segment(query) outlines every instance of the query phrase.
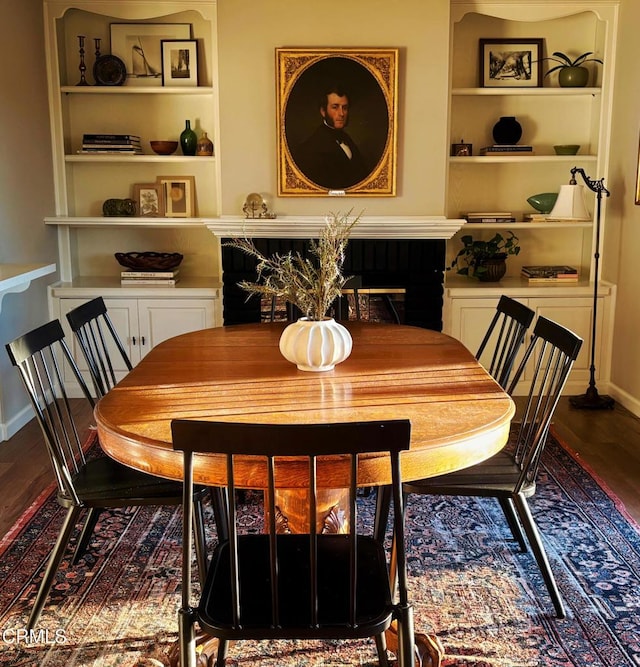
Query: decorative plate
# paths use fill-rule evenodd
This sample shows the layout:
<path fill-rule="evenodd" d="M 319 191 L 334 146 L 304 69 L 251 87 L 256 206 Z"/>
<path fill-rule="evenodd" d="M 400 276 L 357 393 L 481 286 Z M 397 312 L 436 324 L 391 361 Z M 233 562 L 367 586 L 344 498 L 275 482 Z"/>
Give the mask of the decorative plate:
<path fill-rule="evenodd" d="M 124 84 L 126 77 L 126 67 L 123 61 L 115 55 L 100 55 L 94 63 L 93 74 L 97 85 L 112 86 L 118 86 Z"/>

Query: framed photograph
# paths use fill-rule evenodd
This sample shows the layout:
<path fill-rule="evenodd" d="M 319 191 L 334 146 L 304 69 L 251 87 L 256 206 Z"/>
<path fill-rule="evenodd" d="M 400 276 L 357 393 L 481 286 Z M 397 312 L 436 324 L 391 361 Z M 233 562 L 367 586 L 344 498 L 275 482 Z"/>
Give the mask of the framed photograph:
<path fill-rule="evenodd" d="M 111 53 L 119 58 L 124 62 L 126 70 L 126 84 L 140 86 L 144 85 L 153 86 L 161 86 L 163 79 L 163 61 L 161 49 L 161 42 L 165 40 L 191 40 L 191 24 L 149 23 L 112 23 L 110 27 L 111 45 Z"/>
<path fill-rule="evenodd" d="M 350 48 L 276 48 L 278 152 L 278 195 L 285 196 L 353 195 L 396 196 L 397 103 L 398 49 Z"/>
<path fill-rule="evenodd" d="M 134 184 L 133 189 L 134 190 L 133 197 L 137 207 L 137 215 L 141 217 L 164 217 L 165 213 L 164 198 L 164 191 L 162 185 L 157 183 Z"/>
<path fill-rule="evenodd" d="M 197 40 L 161 40 L 162 67 L 162 82 L 163 86 L 198 86 L 198 75 Z"/>
<path fill-rule="evenodd" d="M 525 38 L 519 39 L 505 38 L 479 40 L 480 87 L 542 87 L 542 70 L 541 65 L 543 42 L 542 38 Z"/>
<path fill-rule="evenodd" d="M 195 184 L 195 176 L 160 176 L 156 179 L 163 191 L 163 196 L 165 205 L 164 210 L 164 217 L 172 217 L 183 218 L 194 217 L 196 213 Z"/>

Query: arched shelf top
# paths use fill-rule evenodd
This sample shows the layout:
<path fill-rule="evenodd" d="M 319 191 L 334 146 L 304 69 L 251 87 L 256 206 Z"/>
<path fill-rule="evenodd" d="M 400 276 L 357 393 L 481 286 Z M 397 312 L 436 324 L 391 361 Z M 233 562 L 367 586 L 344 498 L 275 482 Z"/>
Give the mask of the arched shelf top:
<path fill-rule="evenodd" d="M 453 24 L 461 22 L 469 14 L 475 14 L 522 23 L 561 19 L 583 13 L 592 12 L 599 21 L 612 20 L 619 7 L 619 0 L 577 0 L 573 2 L 524 3 L 510 0 L 499 2 L 470 2 L 466 0 L 451 0 L 451 19 Z"/>
<path fill-rule="evenodd" d="M 62 19 L 68 11 L 75 10 L 84 11 L 125 21 L 157 21 L 178 14 L 191 11 L 196 11 L 206 20 L 215 20 L 216 4 L 213 0 L 190 0 L 188 4 L 175 0 L 159 0 L 152 2 L 145 0 L 113 0 L 109 1 L 81 0 L 45 0 L 45 5 L 48 9 L 50 17 L 54 19 Z"/>

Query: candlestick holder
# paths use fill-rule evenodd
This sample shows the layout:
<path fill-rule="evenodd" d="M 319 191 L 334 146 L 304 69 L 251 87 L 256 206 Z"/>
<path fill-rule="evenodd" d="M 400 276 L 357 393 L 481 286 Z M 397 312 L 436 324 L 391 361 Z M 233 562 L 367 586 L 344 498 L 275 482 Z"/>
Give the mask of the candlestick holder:
<path fill-rule="evenodd" d="M 85 44 L 85 36 L 79 34 L 78 38 L 79 44 L 79 51 L 80 61 L 79 65 L 80 77 L 80 81 L 75 85 L 80 86 L 85 86 L 89 85 L 85 77 L 86 67 L 84 58 L 85 52 L 84 46 Z"/>

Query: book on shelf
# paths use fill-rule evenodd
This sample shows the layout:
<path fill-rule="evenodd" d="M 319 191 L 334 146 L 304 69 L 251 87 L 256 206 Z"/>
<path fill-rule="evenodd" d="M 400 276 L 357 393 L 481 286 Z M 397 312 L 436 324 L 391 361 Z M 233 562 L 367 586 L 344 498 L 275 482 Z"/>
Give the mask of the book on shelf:
<path fill-rule="evenodd" d="M 569 278 L 547 277 L 533 278 L 525 276 L 521 276 L 527 279 L 528 283 L 533 284 L 545 283 L 562 284 L 576 283 L 579 279 L 577 275 Z"/>
<path fill-rule="evenodd" d="M 143 154 L 142 149 L 138 147 L 120 148 L 111 147 L 99 148 L 83 148 L 77 152 L 80 154 L 125 154 L 138 155 Z"/>
<path fill-rule="evenodd" d="M 461 213 L 462 217 L 470 223 L 501 223 L 505 222 L 509 223 L 517 221 L 512 212 L 506 211 L 500 211 L 494 212 L 488 211 L 490 212 L 477 212 Z"/>
<path fill-rule="evenodd" d="M 148 278 L 169 280 L 177 277 L 179 273 L 179 268 L 174 270 L 164 271 L 147 271 L 125 270 L 121 271 L 121 278 L 134 280 L 138 279 L 150 279 Z"/>
<path fill-rule="evenodd" d="M 102 143 L 104 144 L 97 143 L 83 142 L 82 148 L 87 149 L 105 150 L 118 149 L 141 149 L 140 144 L 130 143 Z"/>
<path fill-rule="evenodd" d="M 523 221 L 528 222 L 543 222 L 549 220 L 549 214 L 535 213 L 531 214 L 525 214 L 523 217 Z"/>
<path fill-rule="evenodd" d="M 94 143 L 121 143 L 125 142 L 132 143 L 140 143 L 140 135 L 122 134 L 95 134 L 85 133 L 83 136 L 83 142 Z"/>
<path fill-rule="evenodd" d="M 131 279 L 121 278 L 121 286 L 175 286 L 179 282 L 179 278 L 168 279 L 154 278 L 141 278 Z"/>
<path fill-rule="evenodd" d="M 521 270 L 521 275 L 531 281 L 547 281 L 551 280 L 558 281 L 577 281 L 579 276 L 576 268 L 568 265 L 535 265 L 531 266 L 523 266 Z"/>
<path fill-rule="evenodd" d="M 480 155 L 513 155 L 522 154 L 533 155 L 535 152 L 533 146 L 529 145 L 522 145 L 518 144 L 508 145 L 495 144 L 491 146 L 482 147 L 480 150 Z"/>

